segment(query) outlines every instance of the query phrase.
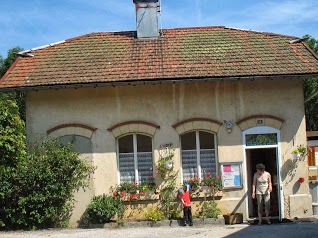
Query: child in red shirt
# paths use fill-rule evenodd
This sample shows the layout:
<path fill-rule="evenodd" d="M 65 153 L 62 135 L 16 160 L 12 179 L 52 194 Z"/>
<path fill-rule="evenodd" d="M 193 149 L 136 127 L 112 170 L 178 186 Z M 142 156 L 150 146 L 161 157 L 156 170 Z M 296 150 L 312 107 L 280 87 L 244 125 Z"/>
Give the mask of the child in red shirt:
<path fill-rule="evenodd" d="M 188 185 L 187 183 L 187 188 L 186 192 L 181 188 L 178 190 L 180 199 L 182 203 L 183 207 L 184 217 L 184 225 L 185 227 L 188 223 L 189 226 L 193 226 L 192 213 L 191 208 L 190 191 L 189 193 L 190 187 L 189 183 Z"/>

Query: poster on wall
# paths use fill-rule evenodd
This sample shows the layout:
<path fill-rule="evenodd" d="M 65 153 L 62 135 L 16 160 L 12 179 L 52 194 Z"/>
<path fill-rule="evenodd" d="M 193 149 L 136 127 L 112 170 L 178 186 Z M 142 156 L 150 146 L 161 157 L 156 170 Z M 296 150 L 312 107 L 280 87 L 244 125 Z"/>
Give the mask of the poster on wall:
<path fill-rule="evenodd" d="M 230 162 L 228 163 L 222 163 L 221 166 L 221 175 L 223 187 L 224 189 L 235 188 L 242 188 L 242 168 L 241 163 L 234 163 Z"/>

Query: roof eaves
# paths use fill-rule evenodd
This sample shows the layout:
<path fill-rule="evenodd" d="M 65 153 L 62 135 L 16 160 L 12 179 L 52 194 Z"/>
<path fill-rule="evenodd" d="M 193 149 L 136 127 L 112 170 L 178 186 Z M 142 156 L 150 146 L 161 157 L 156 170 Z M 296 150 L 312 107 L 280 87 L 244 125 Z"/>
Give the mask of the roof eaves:
<path fill-rule="evenodd" d="M 264 80 L 285 79 L 289 78 L 302 79 L 307 79 L 315 77 L 318 77 L 318 72 L 314 74 L 289 75 L 268 75 L 252 76 L 254 75 L 248 76 L 238 76 L 232 77 L 234 76 L 224 77 L 212 77 L 184 78 L 180 79 L 176 78 L 163 79 L 147 80 L 142 80 L 134 81 L 136 80 L 124 81 L 100 82 L 81 83 L 73 84 L 66 84 L 44 85 L 32 86 L 24 87 L 0 88 L 0 92 L 13 91 L 33 91 L 55 89 L 69 89 L 87 88 L 107 86 L 114 86 L 112 87 L 121 86 L 126 86 L 146 85 L 169 84 L 182 83 L 205 82 L 212 82 L 229 80 L 233 81 L 246 80 Z"/>

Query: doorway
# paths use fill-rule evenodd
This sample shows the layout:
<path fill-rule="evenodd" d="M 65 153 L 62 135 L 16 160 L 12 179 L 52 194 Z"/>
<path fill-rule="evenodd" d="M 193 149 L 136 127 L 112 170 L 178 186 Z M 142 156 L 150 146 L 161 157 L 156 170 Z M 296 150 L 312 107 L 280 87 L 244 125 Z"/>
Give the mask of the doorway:
<path fill-rule="evenodd" d="M 271 148 L 260 148 L 246 149 L 246 163 L 247 175 L 248 197 L 248 210 L 249 218 L 253 218 L 258 217 L 257 210 L 257 204 L 256 199 L 252 199 L 252 186 L 254 173 L 256 172 L 256 165 L 262 162 L 265 166 L 265 170 L 271 174 L 272 182 L 272 190 L 270 202 L 271 204 L 270 217 L 279 217 L 279 198 L 278 193 L 279 185 L 278 187 L 277 158 L 277 147 L 273 147 Z"/>

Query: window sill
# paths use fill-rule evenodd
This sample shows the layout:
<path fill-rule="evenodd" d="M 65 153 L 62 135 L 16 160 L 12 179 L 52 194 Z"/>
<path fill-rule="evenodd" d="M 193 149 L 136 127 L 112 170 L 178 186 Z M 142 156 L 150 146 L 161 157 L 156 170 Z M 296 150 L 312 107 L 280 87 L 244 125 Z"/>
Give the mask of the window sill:
<path fill-rule="evenodd" d="M 215 197 L 221 197 L 225 194 L 224 193 L 223 191 L 218 191 L 213 194 L 214 193 L 206 193 L 202 191 L 198 190 L 199 191 L 195 191 L 191 193 L 191 197 L 194 198 L 206 198 L 211 197 L 212 199 L 213 195 Z"/>
<path fill-rule="evenodd" d="M 159 194 L 155 194 L 154 192 L 147 192 L 144 194 L 127 194 L 123 197 L 120 199 L 125 202 L 138 201 L 146 201 L 159 200 Z"/>

